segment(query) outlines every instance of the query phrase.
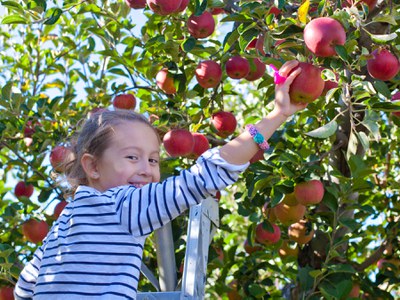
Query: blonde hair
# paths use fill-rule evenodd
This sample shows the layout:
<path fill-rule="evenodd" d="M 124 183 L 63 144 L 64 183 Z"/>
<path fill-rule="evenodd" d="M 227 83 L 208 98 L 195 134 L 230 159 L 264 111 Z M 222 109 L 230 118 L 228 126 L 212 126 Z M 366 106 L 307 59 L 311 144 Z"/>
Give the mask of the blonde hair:
<path fill-rule="evenodd" d="M 71 187 L 71 193 L 80 185 L 88 185 L 88 180 L 81 164 L 81 158 L 86 153 L 93 155 L 96 158 L 100 158 L 109 145 L 114 131 L 114 127 L 125 121 L 140 122 L 147 125 L 152 128 L 160 141 L 159 136 L 157 131 L 143 115 L 127 110 L 107 111 L 104 111 L 92 114 L 83 124 L 81 130 L 77 133 L 76 137 L 71 140 L 72 159 L 68 161 L 65 167 L 65 172 L 66 178 Z"/>

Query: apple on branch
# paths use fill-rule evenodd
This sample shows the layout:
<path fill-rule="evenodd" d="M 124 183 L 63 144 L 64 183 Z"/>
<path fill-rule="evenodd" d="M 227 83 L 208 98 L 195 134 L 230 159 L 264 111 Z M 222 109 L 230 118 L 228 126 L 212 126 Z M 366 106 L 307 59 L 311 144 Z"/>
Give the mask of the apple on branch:
<path fill-rule="evenodd" d="M 346 40 L 346 33 L 341 23 L 333 18 L 327 17 L 321 17 L 312 20 L 305 26 L 303 35 L 305 44 L 310 51 L 319 57 L 328 57 L 336 55 L 335 45 L 344 45 Z"/>
<path fill-rule="evenodd" d="M 229 58 L 227 62 L 225 64 L 225 69 L 228 76 L 229 77 L 233 79 L 240 79 L 246 77 L 250 71 L 250 67 L 249 63 L 247 59 L 241 56 L 235 56 L 230 58 Z"/>
<path fill-rule="evenodd" d="M 55 207 L 53 213 L 53 218 L 56 219 L 60 216 L 62 212 L 65 207 L 66 205 L 67 207 L 68 202 L 64 200 L 60 201 Z"/>
<path fill-rule="evenodd" d="M 213 128 L 215 129 L 217 134 L 221 137 L 225 138 L 232 134 L 236 129 L 237 125 L 237 121 L 235 116 L 230 112 L 223 111 L 219 111 L 217 112 L 212 114 L 211 120 Z"/>
<path fill-rule="evenodd" d="M 265 73 L 266 69 L 266 65 L 258 58 L 251 58 L 249 61 L 249 68 L 250 66 L 249 72 L 245 77 L 246 80 L 250 81 L 254 81 L 258 79 L 262 78 Z"/>
<path fill-rule="evenodd" d="M 197 39 L 205 38 L 210 36 L 214 31 L 215 29 L 215 21 L 212 14 L 208 11 L 204 11 L 200 16 L 195 16 L 197 15 L 193 14 L 188 18 L 187 23 L 187 27 L 189 32 L 191 36 Z"/>
<path fill-rule="evenodd" d="M 289 92 L 290 98 L 292 102 L 297 103 L 308 103 L 312 102 L 322 95 L 325 83 L 321 76 L 321 72 L 320 68 L 313 65 L 314 64 L 304 62 L 300 62 L 297 67 L 292 70 L 292 72 L 298 68 L 301 68 L 301 72 L 293 81 L 290 87 Z"/>
<path fill-rule="evenodd" d="M 371 77 L 384 81 L 387 81 L 392 79 L 396 76 L 399 71 L 400 67 L 400 63 L 398 58 L 388 50 L 384 48 L 379 48 L 374 50 L 371 54 L 373 57 L 367 60 L 367 70 Z"/>
<path fill-rule="evenodd" d="M 65 168 L 66 165 L 73 155 L 71 149 L 67 147 L 62 145 L 57 145 L 59 146 L 54 147 L 51 152 L 49 157 L 51 165 L 56 172 L 64 172 Z"/>
<path fill-rule="evenodd" d="M 163 144 L 165 149 L 169 156 L 173 157 L 184 156 L 190 155 L 193 151 L 194 144 L 194 140 L 193 136 L 191 132 L 185 129 L 174 129 L 169 131 L 164 135 L 163 140 Z"/>
<path fill-rule="evenodd" d="M 288 229 L 288 236 L 290 240 L 296 242 L 301 245 L 306 244 L 311 241 L 314 235 L 314 230 L 311 223 L 306 220 L 302 219 L 304 220 L 301 220 L 296 223 L 290 225 Z"/>
<path fill-rule="evenodd" d="M 302 182 L 295 185 L 294 190 L 294 194 L 297 201 L 302 204 L 306 206 L 317 204 L 321 202 L 323 198 L 324 194 L 324 187 L 322 182 L 318 180 L 310 180 L 308 181 Z"/>
<path fill-rule="evenodd" d="M 113 100 L 113 104 L 114 108 L 121 109 L 135 109 L 136 105 L 136 99 L 134 95 L 130 94 L 121 94 L 116 96 L 115 96 Z"/>
<path fill-rule="evenodd" d="M 209 149 L 210 149 L 210 145 L 208 140 L 206 136 L 205 135 L 201 133 L 196 132 L 192 134 L 194 140 L 194 144 L 193 148 L 192 153 L 193 158 L 197 158 L 203 154 L 203 153 Z"/>
<path fill-rule="evenodd" d="M 146 0 L 125 0 L 125 2 L 130 8 L 137 9 L 142 9 L 146 7 Z"/>
<path fill-rule="evenodd" d="M 17 198 L 25 197 L 28 198 L 33 195 L 34 189 L 34 188 L 32 184 L 28 184 L 23 181 L 21 181 L 17 183 L 14 189 L 14 193 Z"/>
<path fill-rule="evenodd" d="M 40 243 L 46 236 L 48 232 L 49 231 L 47 222 L 43 220 L 40 221 L 32 218 L 22 224 L 22 233 L 28 241 L 29 241 L 36 244 Z"/>
<path fill-rule="evenodd" d="M 221 81 L 222 77 L 222 70 L 220 65 L 216 62 L 212 60 L 207 60 L 199 63 L 196 68 L 195 72 L 195 76 L 197 81 L 201 87 L 206 88 L 216 88 Z"/>
<path fill-rule="evenodd" d="M 156 78 L 156 83 L 157 85 L 164 93 L 168 94 L 172 94 L 176 93 L 176 87 L 175 89 L 174 79 L 172 75 L 170 74 L 169 73 L 167 68 L 163 68 L 157 73 Z"/>
<path fill-rule="evenodd" d="M 156 14 L 164 16 L 169 15 L 177 11 L 181 4 L 182 0 L 147 0 L 147 4 L 151 11 L 152 10 Z"/>
<path fill-rule="evenodd" d="M 265 225 L 263 221 L 262 223 L 257 224 L 255 231 L 255 238 L 256 242 L 257 242 L 264 245 L 270 245 L 275 244 L 280 240 L 281 236 L 281 232 L 279 226 L 275 224 L 271 223 L 272 228 L 273 230 L 272 232 L 268 230 L 266 224 Z"/>
<path fill-rule="evenodd" d="M 10 286 L 4 286 L 0 287 L 0 300 L 14 300 L 14 287 Z"/>

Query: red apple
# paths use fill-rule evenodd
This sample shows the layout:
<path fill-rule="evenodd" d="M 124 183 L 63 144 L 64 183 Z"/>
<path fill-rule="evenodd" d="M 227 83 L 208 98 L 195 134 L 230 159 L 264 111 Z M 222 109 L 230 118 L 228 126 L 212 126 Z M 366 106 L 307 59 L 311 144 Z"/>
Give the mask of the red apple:
<path fill-rule="evenodd" d="M 369 74 L 374 78 L 386 81 L 393 79 L 399 71 L 400 67 L 400 63 L 397 57 L 388 50 L 384 48 L 378 48 L 372 52 L 373 58 L 367 60 L 367 69 Z"/>
<path fill-rule="evenodd" d="M 254 49 L 258 40 L 258 38 L 254 38 L 246 47 L 246 50 Z"/>
<path fill-rule="evenodd" d="M 322 201 L 324 194 L 324 187 L 322 182 L 318 180 L 309 180 L 311 181 L 307 181 L 296 184 L 294 188 L 294 194 L 296 198 L 299 203 L 308 206 L 306 205 L 311 205 L 316 204 Z"/>
<path fill-rule="evenodd" d="M 263 249 L 262 245 L 254 243 L 251 246 L 250 244 L 247 239 L 246 239 L 244 243 L 244 249 L 246 253 L 251 254 L 257 251 L 259 251 L 263 250 Z"/>
<path fill-rule="evenodd" d="M 207 60 L 199 63 L 195 71 L 195 75 L 198 82 L 201 87 L 206 88 L 213 88 L 217 86 L 220 82 L 222 78 L 222 70 L 220 65 L 216 62 L 212 60 Z"/>
<path fill-rule="evenodd" d="M 230 112 L 222 111 L 220 111 L 213 114 L 212 113 L 212 117 L 211 121 L 214 128 L 217 132 L 218 135 L 224 138 L 225 138 L 232 134 L 236 129 L 237 125 L 237 121 L 235 116 Z"/>
<path fill-rule="evenodd" d="M 400 99 L 400 91 L 397 92 L 392 96 L 391 101 L 396 102 L 398 102 Z M 398 117 L 400 117 L 400 110 L 392 113 L 394 114 L 394 115 Z"/>
<path fill-rule="evenodd" d="M 274 6 L 271 6 L 270 11 L 269 9 L 269 14 L 274 14 L 275 16 L 276 17 L 281 14 L 281 10 L 278 8 Z"/>
<path fill-rule="evenodd" d="M 36 131 L 35 127 L 40 127 L 43 125 L 38 121 L 32 121 L 30 120 L 26 122 L 24 130 L 24 137 L 29 137 L 29 138 L 33 136 L 33 135 Z"/>
<path fill-rule="evenodd" d="M 63 172 L 65 168 L 65 164 L 67 163 L 70 158 L 72 154 L 72 152 L 68 147 L 61 145 L 57 145 L 59 146 L 54 147 L 51 152 L 50 155 L 50 162 L 53 168 L 56 172 Z"/>
<path fill-rule="evenodd" d="M 312 228 L 312 224 L 310 223 L 306 220 L 301 220 L 298 222 L 290 225 L 288 229 L 288 236 L 290 240 L 296 242 L 301 245 L 306 244 L 311 241 L 314 235 L 314 229 Z"/>
<path fill-rule="evenodd" d="M 250 81 L 254 81 L 261 78 L 265 73 L 266 69 L 266 65 L 258 58 L 253 58 L 249 60 L 249 62 L 250 70 L 248 74 L 245 78 L 246 80 Z"/>
<path fill-rule="evenodd" d="M 14 287 L 8 286 L 4 286 L 0 288 L 0 300 L 14 300 Z"/>
<path fill-rule="evenodd" d="M 191 154 L 193 150 L 194 144 L 194 139 L 192 133 L 185 129 L 173 129 L 168 132 L 164 135 L 163 140 L 164 147 L 166 151 L 171 157 L 184 156 Z"/>
<path fill-rule="evenodd" d="M 321 96 L 325 96 L 329 90 L 333 89 L 338 87 L 338 83 L 336 81 L 326 80 L 324 86 Z"/>
<path fill-rule="evenodd" d="M 170 75 L 167 68 L 164 68 L 158 72 L 156 76 L 156 82 L 157 86 L 167 94 L 172 94 L 176 93 L 176 89 L 174 84 L 174 80 L 172 76 L 173 75 Z"/>
<path fill-rule="evenodd" d="M 333 18 L 327 17 L 321 17 L 312 20 L 305 26 L 304 31 L 304 41 L 308 49 L 317 56 L 322 57 L 327 57 L 336 55 L 335 46 L 338 45 L 344 45 L 346 38 L 346 33 L 341 23 Z"/>
<path fill-rule="evenodd" d="M 146 7 L 146 0 L 125 0 L 126 4 L 130 7 L 134 9 L 142 9 Z"/>
<path fill-rule="evenodd" d="M 205 38 L 209 36 L 214 32 L 215 28 L 215 22 L 213 16 L 210 12 L 206 11 L 204 11 L 200 16 L 196 16 L 193 14 L 188 18 L 187 23 L 187 27 L 189 32 L 191 36 L 198 39 L 203 38 Z"/>
<path fill-rule="evenodd" d="M 22 232 L 26 239 L 31 242 L 37 244 L 41 242 L 46 236 L 48 232 L 48 224 L 44 221 L 39 221 L 35 219 L 29 219 L 29 220 L 23 223 L 22 226 Z"/>
<path fill-rule="evenodd" d="M 259 161 L 263 159 L 264 159 L 264 150 L 260 149 L 256 152 L 256 154 L 250 159 L 249 163 L 250 161 L 251 164 Z"/>
<path fill-rule="evenodd" d="M 274 207 L 273 208 L 274 214 L 281 223 L 285 225 L 289 225 L 299 221 L 300 220 L 304 217 L 306 210 L 306 206 L 302 204 L 298 203 L 297 205 L 291 206 L 288 205 L 282 202 Z"/>
<path fill-rule="evenodd" d="M 53 216 L 56 220 L 59 217 L 65 207 L 68 203 L 67 201 L 63 200 L 61 201 L 56 205 L 53 213 Z"/>
<path fill-rule="evenodd" d="M 225 69 L 228 76 L 233 79 L 239 79 L 243 78 L 248 75 L 248 74 L 250 70 L 250 66 L 248 61 L 246 58 L 239 56 L 235 56 L 230 58 L 229 58 L 225 65 Z"/>
<path fill-rule="evenodd" d="M 258 36 L 255 46 L 255 48 L 258 52 L 260 54 L 263 56 L 267 55 L 266 54 L 265 49 L 264 51 L 264 46 L 265 36 L 261 34 L 261 35 Z"/>
<path fill-rule="evenodd" d="M 150 9 L 155 13 L 159 15 L 168 15 L 174 13 L 180 7 L 182 0 L 147 0 L 147 4 Z"/>
<path fill-rule="evenodd" d="M 14 193 L 17 198 L 24 197 L 30 198 L 29 197 L 33 195 L 34 189 L 34 188 L 32 184 L 26 184 L 25 182 L 21 181 L 17 183 L 14 190 Z"/>
<path fill-rule="evenodd" d="M 136 105 L 136 99 L 134 95 L 130 94 L 119 94 L 121 95 L 117 95 L 113 100 L 113 104 L 114 108 L 123 109 L 134 109 Z"/>
<path fill-rule="evenodd" d="M 343 6 L 351 6 L 355 4 L 358 4 L 363 3 L 367 5 L 369 10 L 370 11 L 374 9 L 378 1 L 378 0 L 346 0 L 348 1 L 343 1 Z"/>
<path fill-rule="evenodd" d="M 309 63 L 300 62 L 298 66 L 291 71 L 293 71 L 298 68 L 302 70 L 299 75 L 295 78 L 290 87 L 289 92 L 290 98 L 292 102 L 297 103 L 309 103 L 315 100 L 322 94 L 325 84 L 325 83 L 321 76 L 321 69 Z"/>
<path fill-rule="evenodd" d="M 268 231 L 263 223 L 259 223 L 256 227 L 255 232 L 255 238 L 257 242 L 261 244 L 268 245 L 275 244 L 280 240 L 281 234 L 280 227 L 275 224 L 271 224 L 273 228 L 273 232 Z"/>
<path fill-rule="evenodd" d="M 182 0 L 180 5 L 176 11 L 173 13 L 176 13 L 183 12 L 187 7 L 189 3 L 189 0 Z"/>
<path fill-rule="evenodd" d="M 192 134 L 194 141 L 194 145 L 192 153 L 196 159 L 198 157 L 201 155 L 211 147 L 207 138 L 204 134 L 200 133 L 192 133 Z"/>

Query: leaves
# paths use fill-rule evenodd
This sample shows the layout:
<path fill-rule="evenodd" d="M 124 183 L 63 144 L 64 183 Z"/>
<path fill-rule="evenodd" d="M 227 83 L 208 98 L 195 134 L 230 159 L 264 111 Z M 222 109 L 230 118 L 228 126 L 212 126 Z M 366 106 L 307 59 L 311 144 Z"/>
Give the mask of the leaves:
<path fill-rule="evenodd" d="M 327 138 L 331 136 L 336 133 L 338 126 L 337 122 L 333 120 L 333 121 L 330 122 L 321 127 L 318 128 L 304 134 L 314 138 L 318 138 L 322 139 Z"/>

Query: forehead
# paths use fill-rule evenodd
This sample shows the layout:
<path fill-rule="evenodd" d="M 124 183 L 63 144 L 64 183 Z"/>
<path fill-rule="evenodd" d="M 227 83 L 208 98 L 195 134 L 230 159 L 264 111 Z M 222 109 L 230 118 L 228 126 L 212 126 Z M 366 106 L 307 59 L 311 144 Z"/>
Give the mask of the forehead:
<path fill-rule="evenodd" d="M 147 145 L 159 148 L 160 144 L 160 140 L 158 134 L 157 136 L 156 130 L 149 125 L 140 121 L 124 120 L 119 123 L 113 127 L 113 139 L 125 145 L 132 145 L 136 146 L 138 145 L 145 146 Z"/>

